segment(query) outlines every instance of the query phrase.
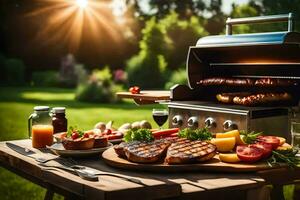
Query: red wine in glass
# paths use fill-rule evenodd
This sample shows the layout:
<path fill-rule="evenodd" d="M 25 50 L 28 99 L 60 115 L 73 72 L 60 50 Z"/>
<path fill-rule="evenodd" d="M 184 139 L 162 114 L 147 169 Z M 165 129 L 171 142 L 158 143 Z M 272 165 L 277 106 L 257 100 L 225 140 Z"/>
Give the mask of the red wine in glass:
<path fill-rule="evenodd" d="M 152 113 L 154 121 L 158 124 L 159 128 L 162 129 L 163 124 L 167 121 L 168 117 L 168 111 L 165 109 L 153 109 Z"/>

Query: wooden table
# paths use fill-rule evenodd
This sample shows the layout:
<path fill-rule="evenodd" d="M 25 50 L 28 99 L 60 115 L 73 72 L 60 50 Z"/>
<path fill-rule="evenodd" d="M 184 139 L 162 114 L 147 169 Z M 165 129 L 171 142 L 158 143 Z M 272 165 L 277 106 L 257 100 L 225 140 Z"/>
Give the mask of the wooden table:
<path fill-rule="evenodd" d="M 51 199 L 54 192 L 61 194 L 68 199 L 152 199 L 199 199 L 203 198 L 222 199 L 256 199 L 261 198 L 264 194 L 265 184 L 275 183 L 276 187 L 284 183 L 292 183 L 300 179 L 300 175 L 299 171 L 293 171 L 288 173 L 285 169 L 270 170 L 257 173 L 232 174 L 199 172 L 187 173 L 174 173 L 170 174 L 162 173 L 155 173 L 137 172 L 115 169 L 108 166 L 98 157 L 83 159 L 76 159 L 78 164 L 90 167 L 102 171 L 134 178 L 141 180 L 143 184 L 138 184 L 126 181 L 124 179 L 108 176 L 99 176 L 100 181 L 96 182 L 87 181 L 67 171 L 52 168 L 42 167 L 33 159 L 20 154 L 7 147 L 5 142 L 0 142 L 0 164 L 7 169 L 47 189 L 45 199 Z M 23 147 L 30 147 L 32 141 L 28 140 L 11 141 Z M 46 157 L 49 154 L 37 150 L 33 150 Z M 281 198 L 277 195 L 277 199 Z"/>

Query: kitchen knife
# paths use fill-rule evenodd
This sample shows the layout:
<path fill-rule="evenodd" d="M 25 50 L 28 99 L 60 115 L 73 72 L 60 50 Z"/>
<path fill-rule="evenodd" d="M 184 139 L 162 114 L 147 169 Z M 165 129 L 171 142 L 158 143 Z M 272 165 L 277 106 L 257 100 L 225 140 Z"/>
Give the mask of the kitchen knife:
<path fill-rule="evenodd" d="M 35 152 L 27 148 L 19 146 L 19 145 L 14 144 L 10 142 L 6 142 L 6 144 L 8 147 L 16 152 L 28 157 L 35 158 L 31 155 L 37 154 Z"/>

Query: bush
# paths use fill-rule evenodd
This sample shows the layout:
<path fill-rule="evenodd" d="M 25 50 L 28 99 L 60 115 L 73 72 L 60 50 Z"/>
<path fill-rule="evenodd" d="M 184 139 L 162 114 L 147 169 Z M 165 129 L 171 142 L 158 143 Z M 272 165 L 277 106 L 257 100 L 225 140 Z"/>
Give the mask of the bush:
<path fill-rule="evenodd" d="M 106 67 L 102 70 L 94 70 L 86 82 L 81 82 L 78 86 L 76 90 L 76 96 L 75 96 L 77 100 L 87 102 L 108 103 L 113 103 L 118 102 L 118 100 L 115 94 L 117 92 L 122 90 L 122 87 L 113 83 L 112 79 L 112 75 L 108 67 Z"/>
<path fill-rule="evenodd" d="M 39 86 L 54 87 L 59 85 L 58 74 L 58 72 L 54 71 L 37 71 L 32 73 L 32 84 L 35 86 Z"/>
<path fill-rule="evenodd" d="M 165 88 L 165 89 L 169 90 L 170 88 L 176 84 L 187 84 L 187 79 L 186 70 L 184 69 L 180 69 L 178 70 L 173 72 L 168 82 L 166 83 Z"/>
<path fill-rule="evenodd" d="M 25 66 L 22 60 L 16 59 L 7 59 L 5 63 L 5 75 L 6 83 L 10 85 L 20 85 L 24 84 Z"/>

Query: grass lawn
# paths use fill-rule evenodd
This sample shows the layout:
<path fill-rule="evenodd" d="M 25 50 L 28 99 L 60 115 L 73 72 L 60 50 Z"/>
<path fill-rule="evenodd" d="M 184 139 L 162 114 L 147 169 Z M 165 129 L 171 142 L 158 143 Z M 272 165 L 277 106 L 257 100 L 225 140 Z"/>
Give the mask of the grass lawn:
<path fill-rule="evenodd" d="M 151 110 L 154 107 L 162 107 L 158 105 L 142 106 L 138 106 L 131 102 L 127 102 L 118 104 L 101 104 L 83 103 L 75 101 L 73 90 L 56 88 L 28 88 L 0 87 L 0 141 L 28 138 L 27 127 L 27 121 L 28 117 L 33 111 L 33 107 L 37 105 L 49 105 L 50 107 L 61 106 L 65 106 L 67 110 L 68 125 L 76 125 L 83 129 L 91 129 L 95 123 L 102 121 L 106 122 L 110 120 L 114 120 L 114 125 L 117 127 L 127 122 L 132 122 L 145 119 L 150 121 L 154 126 L 155 124 L 152 119 Z M 43 188 L 39 187 L 0 167 L 0 200 L 13 199 L 23 200 L 36 199 L 43 199 L 45 191 Z M 56 195 L 55 199 L 60 199 L 62 198 Z"/>

